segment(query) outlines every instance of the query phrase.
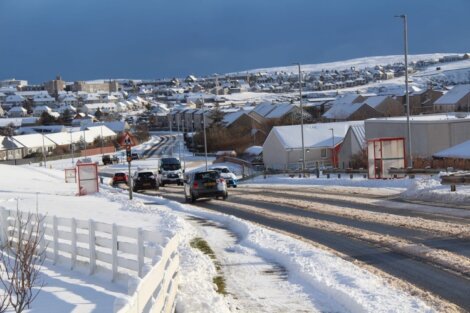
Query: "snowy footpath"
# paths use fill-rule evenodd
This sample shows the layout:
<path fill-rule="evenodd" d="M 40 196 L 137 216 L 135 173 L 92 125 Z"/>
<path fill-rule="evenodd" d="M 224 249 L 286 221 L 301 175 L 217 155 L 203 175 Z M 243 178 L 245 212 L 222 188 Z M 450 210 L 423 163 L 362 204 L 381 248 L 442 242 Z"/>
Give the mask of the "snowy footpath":
<path fill-rule="evenodd" d="M 244 312 L 432 312 L 437 311 L 422 300 L 399 289 L 373 273 L 328 251 L 323 250 L 304 242 L 228 215 L 211 212 L 197 207 L 171 201 L 158 197 L 135 194 L 135 199 L 130 201 L 125 191 L 102 184 L 99 193 L 84 197 L 76 197 L 76 184 L 64 184 L 64 171 L 59 168 L 41 168 L 35 165 L 17 167 L 0 165 L 0 207 L 30 211 L 38 210 L 43 213 L 60 217 L 73 217 L 142 228 L 158 232 L 164 237 L 178 233 L 181 239 L 179 251 L 181 259 L 180 288 L 177 300 L 177 312 L 203 313 Z M 126 297 L 127 286 L 120 282 L 112 283 L 106 278 L 97 275 L 89 276 L 79 271 L 72 271 L 60 265 L 53 265 L 47 262 L 43 274 L 46 285 L 31 308 L 30 312 L 112 312 L 114 299 Z M 203 238 L 214 251 L 215 259 L 192 247 L 191 242 L 196 238 Z M 225 279 L 225 293 L 218 292 L 213 280 L 217 275 Z M 391 190 L 405 186 L 385 186 Z"/>

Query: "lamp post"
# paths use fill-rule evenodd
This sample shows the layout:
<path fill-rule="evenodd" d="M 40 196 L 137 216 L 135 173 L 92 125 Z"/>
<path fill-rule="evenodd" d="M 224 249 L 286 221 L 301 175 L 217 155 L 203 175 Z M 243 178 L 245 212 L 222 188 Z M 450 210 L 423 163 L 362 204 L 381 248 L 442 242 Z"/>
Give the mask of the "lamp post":
<path fill-rule="evenodd" d="M 333 168 L 335 165 L 335 148 L 334 133 L 334 129 L 332 128 L 328 129 L 331 130 L 332 134 L 332 158 Z"/>
<path fill-rule="evenodd" d="M 205 109 L 203 109 L 203 126 L 204 140 L 205 158 L 205 169 L 207 172 L 208 168 L 208 162 L 207 149 L 207 145 L 206 128 L 205 111 Z"/>
<path fill-rule="evenodd" d="M 103 156 L 103 125 L 101 125 L 100 129 L 101 135 L 100 133 L 101 137 L 101 153 Z"/>
<path fill-rule="evenodd" d="M 401 15 L 396 15 L 395 17 L 403 18 L 404 28 L 404 49 L 405 71 L 405 93 L 407 117 L 407 125 L 408 147 L 408 154 L 409 158 L 408 161 L 409 167 L 413 168 L 412 149 L 411 136 L 410 113 L 409 93 L 408 82 L 408 34 L 407 17 L 406 13 Z"/>
<path fill-rule="evenodd" d="M 302 92 L 301 72 L 301 67 L 300 63 L 295 63 L 298 67 L 298 72 L 299 92 L 299 97 L 301 120 L 301 135 L 302 155 L 302 170 L 304 173 L 304 177 L 305 175 L 305 155 L 304 136 L 304 132 L 303 113 Z"/>
<path fill-rule="evenodd" d="M 43 128 L 42 131 L 42 149 L 43 155 L 44 167 L 47 167 L 46 162 L 47 162 L 46 159 L 45 141 L 44 137 Z"/>
<path fill-rule="evenodd" d="M 72 134 L 72 130 L 70 127 L 69 131 L 70 135 L 70 141 L 72 156 L 72 164 L 74 164 L 74 146 Z"/>

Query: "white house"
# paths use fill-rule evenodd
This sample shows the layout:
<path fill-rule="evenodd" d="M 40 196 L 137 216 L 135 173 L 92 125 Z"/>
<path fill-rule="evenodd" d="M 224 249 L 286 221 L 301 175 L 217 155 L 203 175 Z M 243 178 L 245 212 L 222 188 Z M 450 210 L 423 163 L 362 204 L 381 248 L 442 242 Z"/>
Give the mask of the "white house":
<path fill-rule="evenodd" d="M 27 110 L 21 106 L 13 106 L 8 112 L 8 116 L 11 117 L 25 117 L 27 114 Z"/>
<path fill-rule="evenodd" d="M 116 112 L 116 104 L 114 103 L 88 103 L 90 104 L 85 104 L 82 108 L 82 112 L 89 114 L 95 114 L 95 113 L 98 109 L 103 113 L 109 113 Z"/>
<path fill-rule="evenodd" d="M 18 106 L 22 105 L 25 100 L 25 98 L 19 95 L 15 94 L 13 95 L 11 95 L 7 96 L 4 102 L 4 107 L 9 108 L 13 107 L 14 106 Z"/>
<path fill-rule="evenodd" d="M 332 165 L 337 162 L 337 154 L 347 132 L 350 126 L 357 125 L 363 125 L 364 121 L 356 121 L 354 122 L 346 122 L 324 123 L 310 124 L 304 125 L 304 140 L 305 158 L 306 168 L 312 168 L 318 166 L 323 166 Z M 267 168 L 280 169 L 295 168 L 302 166 L 303 156 L 301 134 L 301 125 L 293 125 L 289 126 L 278 126 L 273 128 L 266 139 L 263 145 L 263 157 L 264 163 Z"/>
<path fill-rule="evenodd" d="M 43 153 L 43 147 L 46 154 L 49 154 L 57 145 L 45 136 L 47 135 L 39 134 L 29 134 L 25 135 L 21 135 L 9 137 L 8 140 L 14 145 L 18 148 L 25 148 L 25 156 L 33 153 Z"/>
<path fill-rule="evenodd" d="M 452 112 L 458 110 L 469 111 L 470 107 L 470 84 L 465 85 L 458 85 L 454 87 L 434 102 L 434 107 L 436 111 L 441 112 Z"/>
<path fill-rule="evenodd" d="M 33 116 L 38 117 L 39 117 L 45 112 L 49 114 L 50 115 L 52 115 L 52 110 L 51 108 L 47 106 L 41 105 L 42 106 L 38 106 L 34 107 L 33 112 Z"/>

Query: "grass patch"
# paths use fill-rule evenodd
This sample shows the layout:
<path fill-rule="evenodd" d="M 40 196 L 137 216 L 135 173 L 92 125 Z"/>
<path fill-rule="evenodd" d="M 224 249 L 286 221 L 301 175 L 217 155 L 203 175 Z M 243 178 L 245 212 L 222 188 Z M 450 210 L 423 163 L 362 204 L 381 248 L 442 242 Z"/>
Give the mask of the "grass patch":
<path fill-rule="evenodd" d="M 190 246 L 195 249 L 199 250 L 210 257 L 212 260 L 218 273 L 221 274 L 221 265 L 217 259 L 214 252 L 206 241 L 199 237 L 197 237 L 190 241 Z M 222 275 L 219 275 L 213 278 L 213 283 L 217 285 L 217 292 L 221 294 L 225 295 L 227 294 L 226 290 L 226 286 L 225 279 Z"/>

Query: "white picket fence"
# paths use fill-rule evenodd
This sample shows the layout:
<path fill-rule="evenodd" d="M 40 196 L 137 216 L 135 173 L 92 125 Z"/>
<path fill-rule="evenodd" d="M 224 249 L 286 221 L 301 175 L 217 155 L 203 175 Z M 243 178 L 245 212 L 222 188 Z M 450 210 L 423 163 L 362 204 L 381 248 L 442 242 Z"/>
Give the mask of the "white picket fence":
<path fill-rule="evenodd" d="M 142 279 L 135 290 L 129 290 L 131 298 L 128 304 L 121 308 L 115 307 L 115 312 L 123 313 L 146 312 L 174 312 L 174 302 L 178 286 L 179 257 L 177 251 L 179 238 L 175 236 L 168 241 L 164 247 L 158 245 L 164 241 L 158 233 L 131 227 L 104 223 L 91 220 L 86 221 L 72 218 L 64 218 L 53 216 L 46 216 L 42 221 L 40 228 L 44 233 L 43 240 L 39 246 L 46 249 L 46 258 L 50 259 L 54 264 L 69 264 L 71 269 L 80 266 L 87 266 L 89 273 L 102 272 L 109 272 L 110 279 L 115 280 L 121 276 L 126 277 L 138 276 Z M 16 230 L 17 211 L 0 208 L 0 239 L 4 243 Z M 146 274 L 144 268 L 151 268 Z"/>

